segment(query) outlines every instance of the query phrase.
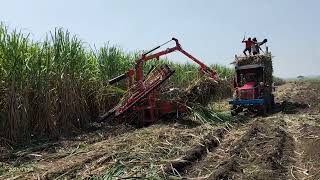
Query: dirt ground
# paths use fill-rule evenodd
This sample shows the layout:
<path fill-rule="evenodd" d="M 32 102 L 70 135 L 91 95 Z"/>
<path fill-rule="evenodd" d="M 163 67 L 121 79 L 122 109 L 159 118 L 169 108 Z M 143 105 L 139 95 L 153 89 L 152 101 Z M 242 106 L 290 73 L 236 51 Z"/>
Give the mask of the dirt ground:
<path fill-rule="evenodd" d="M 320 179 L 320 84 L 314 84 L 310 82 L 291 82 L 277 88 L 276 98 L 278 102 L 287 101 L 289 109 L 271 114 L 266 117 L 258 117 L 244 120 L 240 116 L 237 123 L 223 123 L 215 125 L 204 124 L 199 126 L 192 126 L 179 123 L 159 123 L 146 128 L 137 129 L 124 125 L 116 127 L 106 127 L 91 133 L 72 138 L 44 144 L 27 149 L 4 152 L 0 155 L 0 179 L 294 179 Z"/>

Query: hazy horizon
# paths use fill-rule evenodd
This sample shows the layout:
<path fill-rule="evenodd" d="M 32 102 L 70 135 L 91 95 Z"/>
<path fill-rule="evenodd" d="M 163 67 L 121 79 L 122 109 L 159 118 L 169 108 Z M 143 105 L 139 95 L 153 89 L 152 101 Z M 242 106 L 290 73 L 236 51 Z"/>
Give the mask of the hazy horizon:
<path fill-rule="evenodd" d="M 38 0 L 22 1 L 13 0 L 1 2 L 4 7 L 0 13 L 1 21 L 11 28 L 15 28 L 31 34 L 31 38 L 36 41 L 43 40 L 48 32 L 57 27 L 62 27 L 77 35 L 81 39 L 91 45 L 101 46 L 106 43 L 117 45 L 129 52 L 150 49 L 173 37 L 177 38 L 181 41 L 182 47 L 196 57 L 208 64 L 216 63 L 228 66 L 233 59 L 235 54 L 241 54 L 244 47 L 241 41 L 246 31 L 247 37 L 257 37 L 259 41 L 267 37 L 269 49 L 274 56 L 274 65 L 275 75 L 284 78 L 296 77 L 300 75 L 307 76 L 316 76 L 320 75 L 319 69 L 320 65 L 320 46 L 317 42 L 320 38 L 316 32 L 320 32 L 320 23 L 317 23 L 320 17 L 318 9 L 320 2 L 313 0 L 308 1 L 288 0 L 278 1 L 274 0 L 259 2 L 251 0 L 237 1 L 215 1 L 187 2 L 180 0 L 172 2 L 168 0 L 150 2 L 146 0 L 136 1 L 125 0 L 121 1 L 105 1 L 101 0 L 83 1 L 61 1 Z M 167 56 L 175 62 L 186 62 L 186 58 L 180 54 Z"/>

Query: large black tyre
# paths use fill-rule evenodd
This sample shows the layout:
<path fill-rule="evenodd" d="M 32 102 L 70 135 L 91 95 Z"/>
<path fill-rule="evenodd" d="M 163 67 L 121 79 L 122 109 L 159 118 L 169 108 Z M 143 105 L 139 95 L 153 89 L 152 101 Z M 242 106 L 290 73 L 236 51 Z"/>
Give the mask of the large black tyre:
<path fill-rule="evenodd" d="M 266 108 L 267 113 L 271 112 L 271 111 L 273 107 L 274 100 L 274 96 L 270 93 L 268 92 L 264 92 L 263 97 L 265 104 L 263 105 L 267 107 Z"/>
<path fill-rule="evenodd" d="M 262 105 L 262 106 L 260 110 L 260 115 L 265 117 L 266 115 L 267 117 L 267 110 L 268 112 L 267 104 L 266 104 Z"/>
<path fill-rule="evenodd" d="M 231 115 L 234 116 L 238 115 L 237 106 L 235 105 L 233 105 L 231 109 Z"/>
<path fill-rule="evenodd" d="M 233 110 L 231 110 L 231 115 L 234 116 L 238 115 L 237 111 Z"/>
<path fill-rule="evenodd" d="M 271 94 L 271 107 L 274 108 L 275 106 L 275 98 L 273 94 Z"/>
<path fill-rule="evenodd" d="M 242 106 L 234 105 L 233 106 L 231 110 L 231 115 L 234 116 L 238 115 L 239 113 L 243 112 L 243 107 Z"/>

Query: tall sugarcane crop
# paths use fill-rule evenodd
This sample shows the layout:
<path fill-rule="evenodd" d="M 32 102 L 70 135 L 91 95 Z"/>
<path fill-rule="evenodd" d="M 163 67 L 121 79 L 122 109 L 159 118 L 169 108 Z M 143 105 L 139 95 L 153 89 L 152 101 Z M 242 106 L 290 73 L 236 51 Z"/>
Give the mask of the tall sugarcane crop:
<path fill-rule="evenodd" d="M 119 85 L 118 88 L 107 85 L 107 80 L 122 73 L 134 64 L 134 60 L 138 57 L 138 53 L 127 53 L 116 46 L 106 45 L 93 51 L 81 39 L 67 31 L 62 29 L 56 29 L 48 34 L 43 42 L 36 42 L 30 39 L 29 35 L 16 30 L 11 30 L 2 23 L 0 26 L 0 130 L 1 128 L 0 137 L 2 144 L 13 144 L 27 142 L 33 138 L 50 138 L 77 132 L 84 129 L 101 114 L 105 112 L 116 104 L 124 91 L 123 86 Z M 180 64 L 169 62 L 165 59 L 161 59 L 163 60 L 146 63 L 144 69 L 146 72 L 154 65 L 160 64 L 164 62 L 173 66 L 176 71 L 175 75 L 171 77 L 168 83 L 178 87 L 185 87 L 193 81 L 199 76 L 197 66 L 190 64 Z M 218 72 L 226 77 L 231 77 L 233 71 L 223 66 L 215 65 Z"/>

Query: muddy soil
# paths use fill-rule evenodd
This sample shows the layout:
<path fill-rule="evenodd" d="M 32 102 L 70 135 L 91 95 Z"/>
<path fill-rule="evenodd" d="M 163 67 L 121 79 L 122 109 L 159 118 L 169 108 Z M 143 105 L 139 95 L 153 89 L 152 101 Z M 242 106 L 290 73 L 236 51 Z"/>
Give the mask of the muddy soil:
<path fill-rule="evenodd" d="M 283 85 L 276 88 L 276 101 L 279 102 L 287 101 L 290 102 L 296 102 L 309 105 L 309 108 L 304 111 L 300 110 L 301 114 L 302 112 L 306 113 L 319 114 L 320 112 L 320 82 L 312 81 L 294 81 L 296 82 L 291 82 Z"/>
<path fill-rule="evenodd" d="M 257 119 L 248 127 L 243 127 L 242 130 L 239 129 L 234 132 L 230 133 L 228 138 L 221 144 L 220 148 L 208 155 L 206 159 L 185 172 L 187 177 L 195 177 L 193 178 L 205 177 L 209 179 L 286 179 L 288 172 L 288 166 L 292 163 L 291 156 L 294 151 L 294 146 L 293 139 L 285 130 L 286 123 L 283 121 L 278 121 L 278 116 L 266 119 Z"/>
<path fill-rule="evenodd" d="M 5 172 L 0 178 L 1 179 L 13 178 L 18 179 L 71 179 L 94 178 L 101 175 L 108 174 L 113 177 L 116 170 L 121 168 L 121 177 L 136 177 L 144 178 L 162 176 L 163 169 L 171 162 L 178 162 L 181 157 L 192 157 L 188 155 L 191 149 L 196 149 L 201 144 L 206 142 L 208 146 L 214 146 L 215 139 L 208 141 L 206 137 L 214 137 L 220 130 L 216 127 L 205 125 L 192 128 L 178 124 L 158 124 L 145 128 L 137 129 L 133 131 L 123 132 L 114 136 L 107 137 L 91 144 L 85 141 L 81 142 L 78 146 L 71 146 L 66 149 L 63 147 L 57 148 L 55 152 L 48 153 L 46 150 L 38 151 L 29 151 L 24 153 L 23 157 L 33 157 L 22 162 L 20 156 L 6 159 L 1 162 L 1 167 Z M 200 148 L 198 155 L 202 155 L 205 150 Z M 194 157 L 198 156 L 195 150 Z M 21 161 L 17 165 L 15 161 Z"/>
<path fill-rule="evenodd" d="M 0 153 L 0 179 L 105 179 L 109 178 L 144 179 L 170 179 L 174 178 L 183 179 L 320 179 L 320 85 L 309 82 L 286 83 L 277 89 L 276 98 L 278 102 L 286 100 L 293 105 L 290 112 L 276 112 L 266 117 L 258 117 L 235 124 L 224 124 L 213 126 L 205 125 L 190 127 L 174 123 L 152 125 L 146 128 L 138 129 L 127 127 L 107 128 L 103 131 L 99 130 L 75 138 L 62 140 L 33 148 L 12 151 L 8 153 Z M 308 104 L 307 108 L 299 105 Z"/>
<path fill-rule="evenodd" d="M 201 179 L 320 179 L 320 165 L 319 147 L 320 139 L 319 135 L 320 125 L 320 103 L 319 99 L 320 91 L 320 85 L 309 82 L 292 82 L 284 85 L 278 88 L 276 95 L 277 101 L 287 101 L 285 111 L 272 114 L 264 118 L 260 117 L 254 119 L 249 123 L 242 127 L 232 130 L 224 139 L 220 146 L 216 150 L 211 152 L 203 159 L 195 163 L 188 169 L 182 172 L 184 178 Z"/>

